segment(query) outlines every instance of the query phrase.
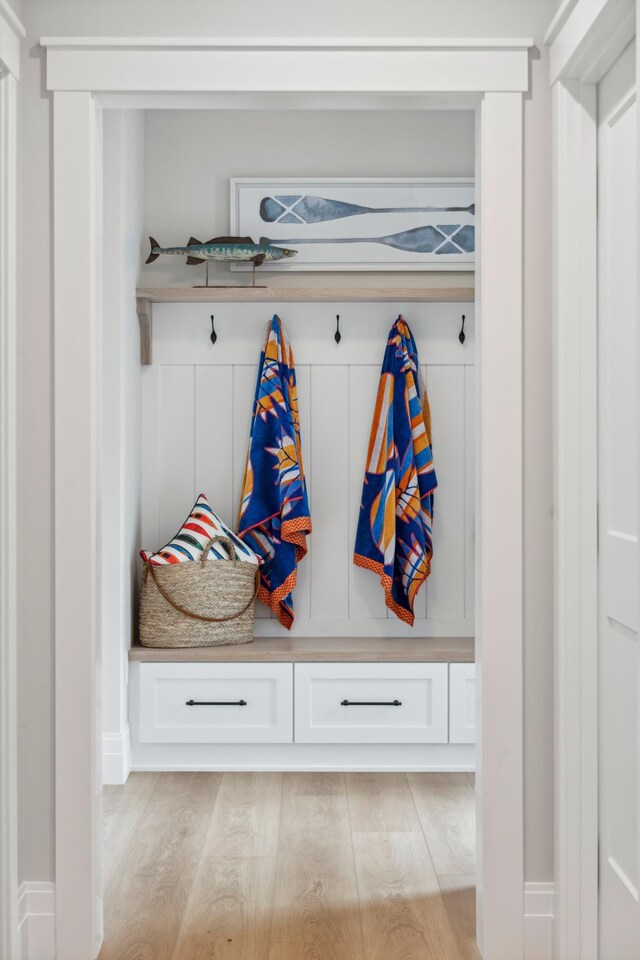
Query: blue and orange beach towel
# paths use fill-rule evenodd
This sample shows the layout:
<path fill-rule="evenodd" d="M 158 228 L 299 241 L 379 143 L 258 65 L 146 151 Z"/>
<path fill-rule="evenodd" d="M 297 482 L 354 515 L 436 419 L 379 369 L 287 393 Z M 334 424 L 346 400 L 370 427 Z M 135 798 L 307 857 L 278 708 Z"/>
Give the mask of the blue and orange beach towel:
<path fill-rule="evenodd" d="M 430 411 L 425 387 L 421 380 L 416 343 L 404 319 L 400 315 L 391 329 L 383 361 L 368 451 L 353 563 L 378 574 L 385 593 L 385 603 L 401 620 L 413 626 L 415 596 L 429 575 L 433 550 L 432 527 L 434 492 L 437 486 L 431 447 Z"/>
<path fill-rule="evenodd" d="M 275 315 L 268 326 L 265 344 L 261 356 L 256 388 L 248 452 L 238 520 L 238 535 L 262 560 L 258 597 L 273 610 L 282 625 L 290 629 L 294 619 L 293 593 L 297 576 L 297 565 L 307 552 L 306 537 L 312 529 L 302 458 L 294 359 L 289 341 L 279 317 Z"/>

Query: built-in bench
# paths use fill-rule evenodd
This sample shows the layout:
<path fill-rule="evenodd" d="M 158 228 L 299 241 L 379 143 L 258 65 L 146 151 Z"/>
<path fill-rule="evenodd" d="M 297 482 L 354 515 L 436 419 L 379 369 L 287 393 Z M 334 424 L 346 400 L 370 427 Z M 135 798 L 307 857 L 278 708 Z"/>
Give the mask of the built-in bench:
<path fill-rule="evenodd" d="M 445 638 L 263 637 L 243 645 L 172 649 L 135 646 L 130 651 L 132 687 L 131 706 L 134 769 L 300 769 L 465 770 L 474 768 L 474 638 Z"/>

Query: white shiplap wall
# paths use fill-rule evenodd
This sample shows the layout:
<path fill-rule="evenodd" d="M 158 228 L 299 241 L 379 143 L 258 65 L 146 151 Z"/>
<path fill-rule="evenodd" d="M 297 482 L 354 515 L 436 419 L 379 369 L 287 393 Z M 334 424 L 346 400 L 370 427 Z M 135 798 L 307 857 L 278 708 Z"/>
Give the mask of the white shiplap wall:
<path fill-rule="evenodd" d="M 303 453 L 314 531 L 309 539 L 309 552 L 300 565 L 295 595 L 296 621 L 292 632 L 302 636 L 472 635 L 474 610 L 474 329 L 472 304 L 290 303 L 278 310 L 290 336 L 296 361 Z M 141 546 L 156 550 L 175 534 L 198 493 L 205 491 L 215 511 L 234 528 L 245 462 L 258 361 L 268 320 L 274 311 L 271 304 L 155 304 L 153 324 L 153 365 L 143 369 L 143 461 Z M 439 482 L 434 523 L 434 572 L 415 602 L 417 618 L 413 630 L 387 613 L 377 576 L 351 564 L 368 439 L 387 332 L 398 313 L 402 311 L 416 338 L 431 401 L 435 463 Z M 258 607 L 257 635 L 277 635 L 285 632 L 262 604 Z M 465 345 L 458 343 L 461 314 L 467 316 Z M 334 340 L 336 313 L 340 313 L 342 340 L 338 347 Z M 214 346 L 209 340 L 211 311 L 219 338 Z"/>

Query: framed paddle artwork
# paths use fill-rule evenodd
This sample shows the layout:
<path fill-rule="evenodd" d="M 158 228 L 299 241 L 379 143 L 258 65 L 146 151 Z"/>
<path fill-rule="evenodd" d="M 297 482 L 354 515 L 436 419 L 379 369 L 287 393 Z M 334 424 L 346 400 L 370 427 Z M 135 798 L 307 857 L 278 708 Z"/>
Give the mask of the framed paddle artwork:
<path fill-rule="evenodd" d="M 264 263 L 264 269 L 315 271 L 352 271 L 473 270 L 475 259 L 475 191 L 473 179 L 275 179 L 237 178 L 230 181 L 231 233 L 251 234 L 261 244 L 295 247 L 298 252 L 294 261 Z M 234 263 L 231 270 L 249 269 L 245 264 Z"/>

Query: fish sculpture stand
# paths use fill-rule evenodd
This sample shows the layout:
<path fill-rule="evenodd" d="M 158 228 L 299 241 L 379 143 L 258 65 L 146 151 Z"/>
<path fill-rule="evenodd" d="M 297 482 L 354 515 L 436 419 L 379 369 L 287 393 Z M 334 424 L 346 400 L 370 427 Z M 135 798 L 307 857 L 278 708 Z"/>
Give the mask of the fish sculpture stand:
<path fill-rule="evenodd" d="M 276 246 L 270 243 L 254 243 L 252 237 L 217 237 L 203 243 L 191 236 L 186 246 L 161 247 L 155 239 L 149 236 L 150 252 L 145 264 L 153 262 L 161 255 L 169 255 L 186 256 L 186 264 L 191 265 L 205 263 L 206 281 L 204 285 L 195 285 L 208 287 L 208 267 L 210 262 L 251 262 L 253 269 L 251 285 L 255 286 L 255 269 L 266 261 L 279 261 L 295 256 L 298 250 Z"/>

